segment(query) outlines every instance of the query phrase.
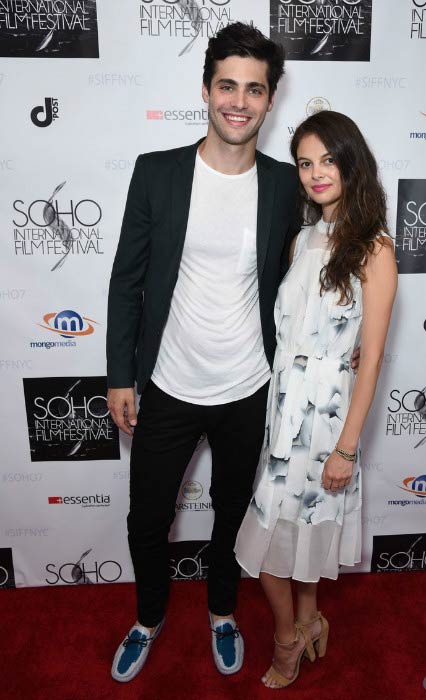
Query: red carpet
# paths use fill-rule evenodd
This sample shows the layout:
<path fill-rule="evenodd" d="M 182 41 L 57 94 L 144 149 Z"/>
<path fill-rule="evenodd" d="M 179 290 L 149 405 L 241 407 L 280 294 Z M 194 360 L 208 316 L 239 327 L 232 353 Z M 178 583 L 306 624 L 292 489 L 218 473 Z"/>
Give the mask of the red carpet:
<path fill-rule="evenodd" d="M 376 699 L 397 700 L 426 699 L 423 681 L 426 676 L 426 610 L 423 572 L 396 574 L 353 574 L 341 576 L 338 582 L 322 581 L 320 608 L 329 620 L 331 629 L 327 656 L 313 664 L 304 660 L 298 680 L 286 690 L 276 691 L 265 689 L 259 679 L 270 661 L 272 650 L 272 620 L 257 580 L 242 580 L 239 602 L 238 619 L 246 641 L 245 666 L 236 676 L 224 677 L 217 673 L 211 657 L 204 582 L 173 583 L 167 622 L 143 672 L 129 684 L 118 684 L 110 678 L 109 669 L 116 647 L 134 620 L 134 587 L 130 584 L 74 586 L 0 591 L 1 648 L 0 653 L 0 700 L 153 700 L 262 700 L 285 697 L 301 700 L 362 700 Z"/>

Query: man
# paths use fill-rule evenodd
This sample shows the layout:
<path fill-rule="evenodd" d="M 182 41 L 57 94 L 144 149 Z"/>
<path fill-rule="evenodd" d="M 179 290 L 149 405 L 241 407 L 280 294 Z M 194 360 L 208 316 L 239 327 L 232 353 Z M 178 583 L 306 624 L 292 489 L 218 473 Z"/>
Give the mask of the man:
<path fill-rule="evenodd" d="M 240 572 L 233 553 L 235 538 L 248 504 L 263 439 L 267 391 L 275 345 L 274 306 L 278 286 L 286 270 L 289 244 L 300 228 L 294 216 L 297 182 L 295 167 L 278 162 L 256 151 L 257 135 L 267 113 L 272 109 L 277 83 L 283 73 L 284 51 L 252 26 L 234 22 L 209 41 L 204 68 L 202 95 L 208 105 L 209 119 L 207 138 L 192 146 L 139 156 L 130 186 L 120 240 L 112 272 L 110 288 L 107 350 L 108 360 L 108 406 L 117 425 L 133 437 L 130 472 L 129 544 L 135 573 L 138 602 L 138 619 L 117 651 L 112 668 L 113 679 L 129 682 L 141 669 L 163 623 L 169 584 L 168 532 L 174 517 L 176 498 L 183 474 L 201 435 L 206 433 L 212 452 L 211 495 L 215 518 L 211 541 L 208 580 L 208 599 L 214 661 L 220 673 L 231 674 L 242 668 L 244 643 L 233 615 Z M 134 379 L 142 396 L 139 413 L 135 413 Z M 152 494 L 161 492 L 161 499 L 152 500 Z"/>

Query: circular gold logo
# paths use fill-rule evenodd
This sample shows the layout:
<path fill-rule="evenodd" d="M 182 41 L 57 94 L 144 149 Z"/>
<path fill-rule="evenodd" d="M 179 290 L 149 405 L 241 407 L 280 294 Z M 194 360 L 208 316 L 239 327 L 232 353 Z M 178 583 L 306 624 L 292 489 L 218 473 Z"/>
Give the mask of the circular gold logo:
<path fill-rule="evenodd" d="M 306 114 L 308 117 L 321 111 L 327 110 L 327 111 L 331 110 L 331 106 L 329 101 L 323 97 L 313 97 L 308 102 L 306 106 Z"/>
<path fill-rule="evenodd" d="M 193 501 L 198 500 L 202 496 L 203 492 L 202 484 L 196 481 L 188 481 L 183 484 L 181 491 L 183 496 L 186 500 Z"/>

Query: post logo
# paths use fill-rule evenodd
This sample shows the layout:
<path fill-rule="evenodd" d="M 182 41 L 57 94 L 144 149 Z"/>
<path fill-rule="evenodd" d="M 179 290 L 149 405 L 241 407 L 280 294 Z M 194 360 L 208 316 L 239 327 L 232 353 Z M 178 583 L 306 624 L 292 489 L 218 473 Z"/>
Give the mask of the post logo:
<path fill-rule="evenodd" d="M 50 126 L 54 120 L 59 119 L 59 106 L 57 98 L 46 97 L 44 106 L 36 106 L 31 111 L 31 120 L 34 125 L 42 128 Z"/>
<path fill-rule="evenodd" d="M 407 491 L 411 494 L 415 495 L 420 498 L 426 498 L 426 475 L 422 475 L 417 477 L 406 477 L 403 481 L 404 486 L 399 486 L 400 489 Z"/>
<path fill-rule="evenodd" d="M 67 309 L 59 312 L 51 312 L 44 315 L 43 320 L 45 325 L 41 324 L 36 324 L 41 327 L 54 333 L 60 334 L 64 338 L 68 339 L 92 334 L 95 329 L 93 325 L 97 322 L 86 317 L 82 317 L 74 310 Z"/>

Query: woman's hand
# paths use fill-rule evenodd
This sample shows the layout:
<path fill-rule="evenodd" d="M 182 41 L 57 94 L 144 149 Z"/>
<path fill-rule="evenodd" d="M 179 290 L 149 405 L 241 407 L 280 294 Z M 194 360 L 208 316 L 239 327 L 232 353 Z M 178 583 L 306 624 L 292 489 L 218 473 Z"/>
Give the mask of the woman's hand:
<path fill-rule="evenodd" d="M 324 489 L 335 492 L 343 488 L 350 483 L 353 472 L 353 463 L 345 459 L 335 451 L 333 451 L 325 462 L 322 477 L 322 485 Z"/>

